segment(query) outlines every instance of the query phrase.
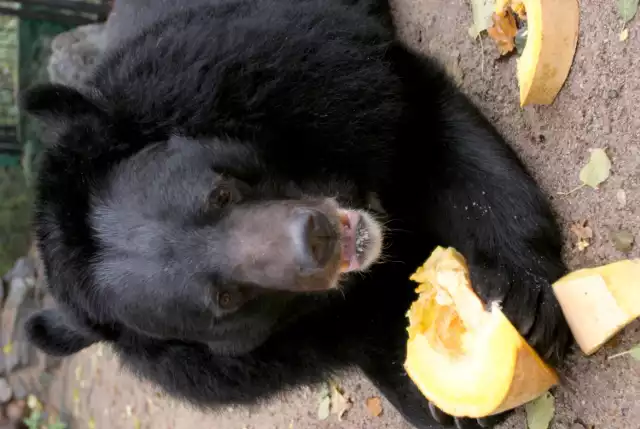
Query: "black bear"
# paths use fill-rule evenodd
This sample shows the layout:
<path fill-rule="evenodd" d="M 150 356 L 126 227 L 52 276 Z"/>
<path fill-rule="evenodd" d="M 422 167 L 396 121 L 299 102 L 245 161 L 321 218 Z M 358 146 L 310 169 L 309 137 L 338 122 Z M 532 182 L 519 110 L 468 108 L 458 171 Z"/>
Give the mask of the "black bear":
<path fill-rule="evenodd" d="M 153 15 L 143 15 L 135 29 L 106 54 L 82 89 L 46 83 L 25 92 L 22 102 L 25 110 L 49 123 L 58 139 L 44 154 L 38 177 L 35 226 L 49 286 L 59 306 L 33 315 L 25 326 L 33 343 L 52 355 L 68 356 L 96 342 L 111 343 L 126 367 L 177 397 L 204 407 L 256 401 L 295 384 L 319 382 L 330 372 L 358 366 L 412 425 L 418 428 L 491 427 L 492 419 L 453 419 L 425 400 L 403 370 L 408 309 L 416 293 L 409 277 L 437 245 L 453 246 L 467 257 L 475 289 L 486 302 L 500 301 L 506 314 L 544 358 L 557 363 L 572 339 L 549 284 L 567 271 L 561 259 L 561 236 L 548 201 L 504 139 L 448 78 L 436 61 L 414 52 L 395 38 L 386 4 L 339 0 L 214 0 L 189 3 L 175 0 L 154 3 Z"/>

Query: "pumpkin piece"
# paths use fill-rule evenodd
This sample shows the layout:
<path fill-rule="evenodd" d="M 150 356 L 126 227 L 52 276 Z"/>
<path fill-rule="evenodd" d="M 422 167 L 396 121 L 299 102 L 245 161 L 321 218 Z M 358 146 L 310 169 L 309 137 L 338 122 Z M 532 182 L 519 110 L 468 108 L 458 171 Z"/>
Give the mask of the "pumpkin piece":
<path fill-rule="evenodd" d="M 410 279 L 420 284 L 416 290 L 419 295 L 408 312 L 409 319 L 407 353 L 405 368 L 410 377 L 425 396 L 444 412 L 457 417 L 483 417 L 512 409 L 538 397 L 559 381 L 556 373 L 545 364 L 500 310 L 498 304 L 493 302 L 487 310 L 472 288 L 464 257 L 453 249 L 438 247 Z"/>
<path fill-rule="evenodd" d="M 574 271 L 556 281 L 553 286 L 554 291 L 578 345 L 586 355 L 591 355 L 623 328 L 636 318 L 640 317 L 640 259 L 623 260 L 602 266 Z"/>
<path fill-rule="evenodd" d="M 526 17 L 528 35 L 524 49 L 517 61 L 517 77 L 520 89 L 520 105 L 543 104 L 547 105 L 553 102 L 568 76 L 576 50 L 579 33 L 579 7 L 578 0 L 499 0 L 496 5 L 496 14 L 502 14 L 509 7 L 517 13 L 520 18 Z"/>

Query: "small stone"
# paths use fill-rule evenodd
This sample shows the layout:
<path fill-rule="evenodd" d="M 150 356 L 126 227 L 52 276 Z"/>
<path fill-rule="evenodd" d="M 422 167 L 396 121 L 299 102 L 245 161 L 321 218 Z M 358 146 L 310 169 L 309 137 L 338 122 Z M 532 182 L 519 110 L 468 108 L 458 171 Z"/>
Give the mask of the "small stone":
<path fill-rule="evenodd" d="M 28 390 L 23 379 L 18 376 L 13 376 L 9 378 L 11 386 L 13 390 L 13 394 L 15 399 L 25 399 L 28 394 Z"/>
<path fill-rule="evenodd" d="M 6 413 L 8 418 L 13 422 L 18 421 L 26 417 L 27 411 L 27 403 L 23 400 L 14 400 L 9 403 L 6 408 Z"/>
<path fill-rule="evenodd" d="M 619 189 L 616 193 L 616 199 L 618 202 L 620 208 L 625 207 L 626 205 L 627 200 L 626 197 L 626 193 L 623 189 Z"/>
<path fill-rule="evenodd" d="M 615 99 L 619 97 L 619 95 L 618 91 L 614 89 L 610 89 L 607 94 L 608 98 L 611 99 Z"/>
<path fill-rule="evenodd" d="M 89 24 L 58 35 L 54 38 L 51 47 L 52 51 L 47 69 L 51 82 L 77 85 L 85 81 L 95 66 L 97 60 L 105 49 L 107 44 L 105 26 L 104 24 Z"/>
<path fill-rule="evenodd" d="M 4 404 L 5 403 L 9 401 L 12 397 L 13 395 L 13 391 L 11 387 L 7 381 L 3 376 L 1 379 L 0 377 L 0 403 Z"/>

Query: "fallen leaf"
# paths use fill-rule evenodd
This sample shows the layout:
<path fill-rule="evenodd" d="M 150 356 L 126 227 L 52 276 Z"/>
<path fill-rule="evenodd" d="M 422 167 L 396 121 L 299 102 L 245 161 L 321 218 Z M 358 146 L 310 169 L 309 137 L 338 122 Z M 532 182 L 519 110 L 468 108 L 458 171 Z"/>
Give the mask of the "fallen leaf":
<path fill-rule="evenodd" d="M 140 420 L 136 417 L 134 417 L 134 423 L 133 425 L 134 429 L 141 429 L 141 424 Z"/>
<path fill-rule="evenodd" d="M 640 345 L 636 345 L 630 349 L 610 356 L 606 359 L 610 360 L 618 358 L 624 356 L 628 355 L 637 361 L 640 361 Z"/>
<path fill-rule="evenodd" d="M 48 426 L 47 429 L 67 429 L 67 425 L 59 420 L 60 419 L 56 417 L 56 419 L 52 421 L 50 421 Z"/>
<path fill-rule="evenodd" d="M 637 361 L 640 361 L 640 345 L 638 345 L 629 350 L 629 353 L 632 358 Z"/>
<path fill-rule="evenodd" d="M 618 0 L 618 11 L 621 18 L 625 24 L 629 22 L 634 17 L 636 13 L 638 8 L 639 0 Z"/>
<path fill-rule="evenodd" d="M 621 32 L 619 36 L 619 40 L 620 42 L 624 42 L 628 39 L 629 35 L 629 30 L 626 28 L 624 28 Z"/>
<path fill-rule="evenodd" d="M 555 404 L 554 406 L 555 398 L 548 392 L 547 392 L 534 400 L 526 404 L 525 409 L 527 417 L 527 425 L 528 429 L 548 429 L 555 412 Z"/>
<path fill-rule="evenodd" d="M 31 394 L 27 396 L 27 404 L 28 408 L 33 410 L 36 409 L 40 409 L 43 407 L 42 406 L 39 400 L 35 395 Z"/>
<path fill-rule="evenodd" d="M 379 417 L 382 413 L 382 403 L 380 398 L 378 397 L 371 397 L 366 399 L 366 406 L 368 410 L 373 417 Z"/>
<path fill-rule="evenodd" d="M 329 417 L 330 413 L 331 405 L 331 398 L 330 396 L 326 396 L 321 399 L 318 409 L 317 416 L 319 420 L 325 420 Z"/>
<path fill-rule="evenodd" d="M 93 417 L 91 417 L 88 422 L 88 429 L 95 429 L 96 425 L 95 420 Z"/>
<path fill-rule="evenodd" d="M 492 23 L 492 17 L 495 7 L 495 0 L 471 0 L 472 15 L 473 23 L 469 31 L 470 36 L 474 39 L 478 37 L 480 33 L 491 27 Z"/>
<path fill-rule="evenodd" d="M 583 184 L 591 187 L 595 189 L 610 176 L 610 172 L 612 164 L 604 149 L 593 149 L 591 153 L 589 162 L 581 169 L 579 177 Z"/>
<path fill-rule="evenodd" d="M 487 31 L 489 35 L 495 42 L 501 55 L 505 55 L 514 50 L 515 48 L 515 37 L 518 31 L 515 17 L 510 10 L 505 10 L 502 14 L 492 13 L 492 20 L 493 24 Z"/>
<path fill-rule="evenodd" d="M 578 251 L 582 252 L 583 251 L 590 246 L 590 242 L 586 240 L 582 239 L 580 240 L 579 240 L 576 246 L 578 250 Z"/>
<path fill-rule="evenodd" d="M 41 425 L 42 413 L 38 410 L 32 410 L 28 418 L 27 418 L 22 421 L 29 429 L 36 429 Z"/>
<path fill-rule="evenodd" d="M 634 235 L 630 231 L 624 230 L 618 231 L 611 231 L 611 239 L 616 250 L 621 252 L 626 253 L 632 250 L 634 242 Z"/>
<path fill-rule="evenodd" d="M 623 189 L 619 189 L 616 193 L 616 198 L 620 206 L 621 207 L 627 206 L 626 205 L 626 201 L 627 203 L 626 197 L 626 193 Z"/>
<path fill-rule="evenodd" d="M 331 405 L 331 411 L 335 414 L 337 414 L 339 420 L 342 421 L 344 416 L 348 410 L 352 407 L 352 403 L 350 399 L 343 394 L 342 389 L 338 386 L 332 384 Z"/>
<path fill-rule="evenodd" d="M 593 230 L 588 225 L 587 219 L 582 221 L 576 221 L 571 225 L 570 230 L 575 234 L 578 239 L 591 239 L 593 236 Z"/>
<path fill-rule="evenodd" d="M 576 246 L 579 251 L 584 251 L 590 245 L 590 241 L 593 237 L 593 232 L 592 228 L 588 226 L 588 221 L 586 220 L 573 222 L 570 228 L 571 232 L 575 235 L 578 240 Z"/>
<path fill-rule="evenodd" d="M 12 353 L 13 349 L 13 344 L 12 342 L 8 342 L 4 347 L 3 345 L 3 353 L 6 355 L 8 355 Z"/>

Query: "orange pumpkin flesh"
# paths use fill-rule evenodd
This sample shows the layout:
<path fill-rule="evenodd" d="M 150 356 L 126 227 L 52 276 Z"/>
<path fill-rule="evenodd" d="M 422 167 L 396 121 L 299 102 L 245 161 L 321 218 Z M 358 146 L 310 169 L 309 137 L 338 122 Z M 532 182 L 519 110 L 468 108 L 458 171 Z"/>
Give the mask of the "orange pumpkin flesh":
<path fill-rule="evenodd" d="M 487 310 L 472 290 L 465 259 L 454 250 L 438 247 L 426 262 L 410 279 L 420 284 L 416 291 L 420 294 L 409 310 L 409 336 L 405 366 L 407 373 L 425 396 L 440 409 L 453 416 L 478 418 L 509 410 L 536 398 L 558 382 L 557 374 L 544 363 L 504 315 L 496 302 Z"/>

